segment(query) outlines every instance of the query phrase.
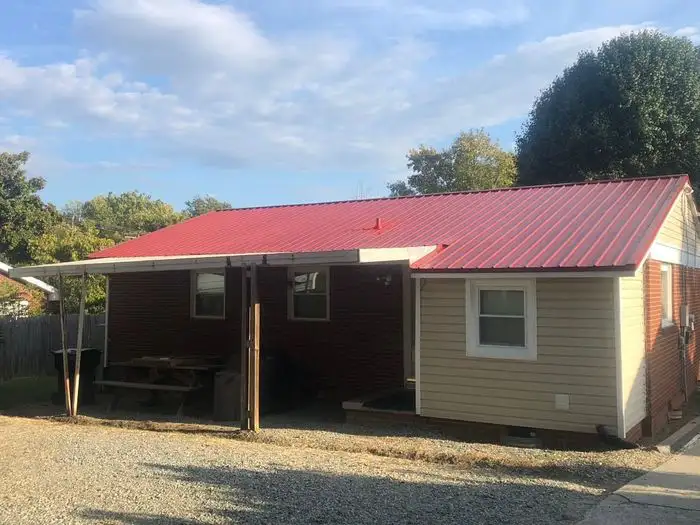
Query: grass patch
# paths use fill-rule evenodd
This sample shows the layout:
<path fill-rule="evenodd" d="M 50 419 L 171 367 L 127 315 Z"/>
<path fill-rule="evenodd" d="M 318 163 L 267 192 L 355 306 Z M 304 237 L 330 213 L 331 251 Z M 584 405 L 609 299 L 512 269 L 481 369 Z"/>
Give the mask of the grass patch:
<path fill-rule="evenodd" d="M 56 381 L 54 376 L 41 376 L 39 377 L 31 377 L 17 378 L 6 381 L 0 382 L 0 410 L 4 410 L 27 404 L 43 402 L 49 401 L 52 394 L 56 387 Z"/>

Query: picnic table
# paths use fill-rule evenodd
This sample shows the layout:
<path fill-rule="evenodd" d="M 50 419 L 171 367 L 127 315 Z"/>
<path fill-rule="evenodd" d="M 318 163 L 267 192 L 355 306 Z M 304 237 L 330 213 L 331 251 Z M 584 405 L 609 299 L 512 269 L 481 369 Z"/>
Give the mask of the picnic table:
<path fill-rule="evenodd" d="M 185 405 L 189 399 L 190 394 L 203 388 L 205 379 L 211 376 L 215 371 L 223 369 L 224 365 L 218 357 L 155 357 L 145 356 L 131 359 L 127 361 L 111 363 L 109 367 L 120 367 L 125 369 L 125 375 L 136 380 L 98 380 L 95 384 L 115 390 L 115 394 L 110 405 L 110 409 L 116 408 L 122 394 L 129 390 L 141 390 L 151 392 L 151 402 L 156 404 L 160 391 L 181 394 L 181 400 L 177 413 L 178 417 L 182 416 Z"/>

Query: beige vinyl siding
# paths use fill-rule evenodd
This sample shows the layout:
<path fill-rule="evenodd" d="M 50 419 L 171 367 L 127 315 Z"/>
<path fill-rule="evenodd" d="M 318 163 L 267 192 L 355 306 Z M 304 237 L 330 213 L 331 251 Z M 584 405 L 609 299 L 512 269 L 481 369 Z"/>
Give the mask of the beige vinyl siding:
<path fill-rule="evenodd" d="M 604 424 L 616 430 L 616 386 L 613 278 L 538 279 L 536 285 L 538 310 L 537 323 L 537 361 L 527 361 L 466 357 L 466 330 L 465 279 L 433 279 L 421 279 L 420 374 L 420 396 L 421 416 L 510 425 L 587 432 L 595 432 L 595 425 Z M 554 394 L 570 394 L 570 410 L 555 410 Z"/>
<path fill-rule="evenodd" d="M 693 215 L 695 209 L 685 194 L 681 193 L 663 224 L 656 239 L 657 242 L 663 245 L 679 249 L 688 254 L 696 254 L 696 221 Z"/>
<path fill-rule="evenodd" d="M 621 385 L 625 432 L 629 430 L 646 417 L 646 377 L 645 362 L 643 272 L 639 271 L 634 277 L 625 277 L 620 279 L 621 369 Z"/>

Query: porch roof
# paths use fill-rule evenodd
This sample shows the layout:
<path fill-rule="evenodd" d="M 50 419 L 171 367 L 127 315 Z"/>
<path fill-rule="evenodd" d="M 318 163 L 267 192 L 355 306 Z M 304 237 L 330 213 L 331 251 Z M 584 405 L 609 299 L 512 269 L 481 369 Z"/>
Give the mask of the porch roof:
<path fill-rule="evenodd" d="M 398 248 L 374 248 L 330 251 L 322 252 L 297 252 L 201 255 L 161 256 L 143 257 L 114 257 L 21 267 L 10 269 L 10 276 L 14 278 L 39 277 L 44 276 L 125 273 L 220 268 L 229 266 L 238 267 L 252 264 L 274 266 L 291 266 L 404 262 L 410 264 L 436 250 L 436 245 Z"/>

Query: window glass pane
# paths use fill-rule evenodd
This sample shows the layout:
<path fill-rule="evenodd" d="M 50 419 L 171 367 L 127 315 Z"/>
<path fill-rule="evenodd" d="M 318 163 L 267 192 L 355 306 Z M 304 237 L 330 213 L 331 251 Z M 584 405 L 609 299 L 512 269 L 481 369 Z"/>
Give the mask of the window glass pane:
<path fill-rule="evenodd" d="M 195 314 L 199 316 L 205 316 L 222 317 L 224 314 L 224 294 L 197 294 L 195 306 Z"/>
<path fill-rule="evenodd" d="M 672 306 L 671 302 L 672 292 L 672 287 L 671 272 L 669 266 L 662 266 L 661 271 L 661 291 L 662 315 L 664 320 L 672 320 Z"/>
<path fill-rule="evenodd" d="M 490 315 L 509 315 L 524 316 L 524 292 L 516 290 L 480 290 L 480 313 Z"/>
<path fill-rule="evenodd" d="M 294 293 L 326 293 L 326 277 L 325 272 L 319 272 L 295 272 L 294 277 Z"/>
<path fill-rule="evenodd" d="M 216 294 L 224 294 L 225 278 L 223 272 L 209 273 L 202 273 L 196 273 L 197 281 L 197 293 Z"/>
<path fill-rule="evenodd" d="M 525 347 L 525 318 L 520 318 L 479 317 L 479 332 L 480 344 L 484 345 Z"/>
<path fill-rule="evenodd" d="M 200 316 L 204 316 L 223 317 L 225 309 L 225 296 L 224 292 L 225 286 L 225 277 L 224 272 L 197 272 L 196 277 L 195 315 Z"/>
<path fill-rule="evenodd" d="M 326 319 L 327 315 L 327 295 L 294 295 L 294 317 L 302 319 Z"/>

